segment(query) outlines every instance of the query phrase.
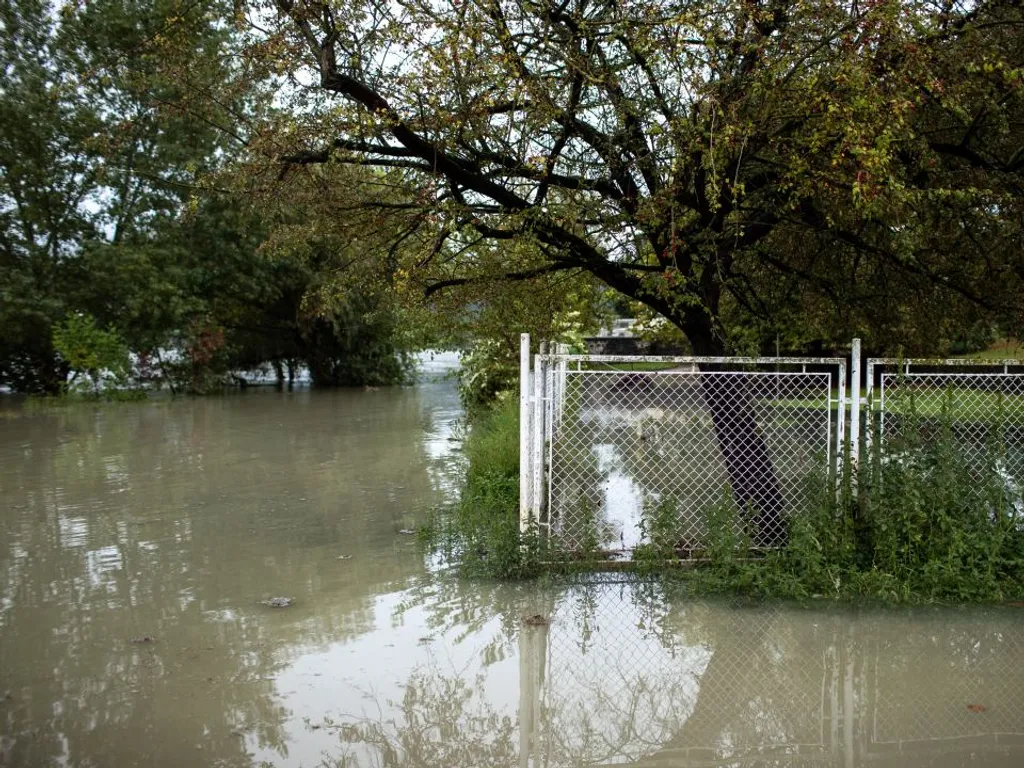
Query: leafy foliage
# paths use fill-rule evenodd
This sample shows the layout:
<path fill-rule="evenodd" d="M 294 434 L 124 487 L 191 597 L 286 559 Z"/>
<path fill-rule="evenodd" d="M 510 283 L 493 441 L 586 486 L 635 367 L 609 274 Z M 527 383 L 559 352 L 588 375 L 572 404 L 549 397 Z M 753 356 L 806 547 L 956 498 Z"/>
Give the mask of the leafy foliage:
<path fill-rule="evenodd" d="M 129 352 L 123 341 L 115 331 L 100 329 L 92 316 L 76 314 L 70 316 L 53 330 L 53 344 L 56 351 L 67 365 L 71 375 L 67 385 L 68 391 L 73 393 L 98 395 L 127 385 L 131 371 Z"/>
<path fill-rule="evenodd" d="M 667 318 L 685 333 L 696 354 L 719 354 L 731 347 L 784 340 L 789 347 L 861 333 L 872 346 L 925 350 L 979 319 L 1012 327 L 1021 319 L 1020 207 L 1024 48 L 1020 5 L 1006 0 L 938 5 L 894 0 L 861 4 L 836 2 L 616 3 L 413 2 L 390 6 L 361 3 L 251 0 L 247 19 L 276 18 L 277 26 L 248 25 L 250 59 L 317 86 L 290 89 L 293 111 L 268 122 L 259 150 L 292 173 L 341 164 L 377 167 L 405 187 L 411 228 L 417 215 L 421 246 L 405 269 L 438 289 L 501 278 L 513 284 L 541 274 L 587 273 Z"/>
<path fill-rule="evenodd" d="M 236 68 L 230 57 L 238 40 L 229 23 L 231 4 L 181 5 L 174 0 L 127 4 L 105 1 L 85 4 L 18 1 L 0 10 L 5 35 L 0 57 L 6 79 L 0 98 L 0 336 L 0 384 L 25 392 L 60 393 L 70 372 L 67 359 L 56 351 L 51 329 L 82 313 L 118 335 L 143 364 L 146 381 L 179 391 L 204 392 L 232 383 L 235 371 L 270 365 L 282 380 L 304 365 L 320 385 L 392 383 L 407 376 L 406 334 L 393 307 L 378 287 L 353 278 L 350 266 L 360 248 L 355 230 L 338 237 L 312 236 L 311 216 L 301 210 L 302 199 L 293 195 L 287 218 L 282 205 L 260 205 L 221 184 L 264 101 L 266 82 Z M 306 235 L 282 247 L 281 229 L 300 228 Z"/>

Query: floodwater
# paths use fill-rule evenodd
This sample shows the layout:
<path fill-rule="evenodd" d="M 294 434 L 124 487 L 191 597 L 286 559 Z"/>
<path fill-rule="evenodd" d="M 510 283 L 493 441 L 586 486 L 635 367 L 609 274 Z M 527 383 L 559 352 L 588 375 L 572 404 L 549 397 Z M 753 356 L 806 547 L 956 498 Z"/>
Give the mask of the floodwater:
<path fill-rule="evenodd" d="M 236 396 L 51 410 L 0 410 L 0 766 L 551 766 L 1015 766 L 1024 764 L 1024 610 L 1017 608 L 884 610 L 763 606 L 693 600 L 614 575 L 572 585 L 504 585 L 458 581 L 429 560 L 409 534 L 435 502 L 451 494 L 458 401 L 452 383 L 427 376 L 418 387 L 364 392 L 254 392 Z M 260 602 L 277 595 L 295 602 L 277 610 Z"/>

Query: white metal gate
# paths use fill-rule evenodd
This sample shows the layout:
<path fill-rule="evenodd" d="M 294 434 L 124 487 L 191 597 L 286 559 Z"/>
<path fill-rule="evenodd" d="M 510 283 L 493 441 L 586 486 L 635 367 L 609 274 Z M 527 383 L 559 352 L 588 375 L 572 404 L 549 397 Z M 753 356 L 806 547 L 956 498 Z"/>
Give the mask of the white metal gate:
<path fill-rule="evenodd" d="M 741 508 L 748 513 L 757 544 L 770 547 L 784 541 L 784 520 L 806 508 L 820 484 L 839 466 L 845 432 L 846 361 L 838 358 L 750 358 L 638 357 L 574 355 L 541 351 L 530 372 L 528 352 L 522 359 L 531 391 L 523 390 L 522 488 L 521 520 L 523 527 L 534 526 L 570 551 L 589 547 L 624 555 L 656 534 L 670 537 L 678 554 L 685 557 L 703 549 L 708 518 L 718 510 Z"/>

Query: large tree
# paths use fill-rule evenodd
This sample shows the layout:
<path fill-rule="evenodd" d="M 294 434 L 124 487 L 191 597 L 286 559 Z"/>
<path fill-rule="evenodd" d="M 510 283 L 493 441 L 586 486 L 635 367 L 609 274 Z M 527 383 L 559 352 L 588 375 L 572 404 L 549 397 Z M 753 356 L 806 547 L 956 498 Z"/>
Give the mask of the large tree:
<path fill-rule="evenodd" d="M 666 3 L 613 0 L 465 0 L 341 3 L 280 0 L 250 9 L 260 49 L 294 79 L 281 93 L 300 101 L 283 144 L 279 132 L 271 145 L 285 164 L 354 163 L 405 169 L 440 232 L 417 267 L 437 285 L 482 278 L 451 257 L 475 240 L 531 240 L 538 256 L 525 264 L 511 257 L 499 273 L 516 280 L 540 272 L 587 270 L 615 289 L 648 305 L 681 327 L 698 354 L 720 354 L 729 347 L 722 323 L 723 305 L 731 302 L 758 316 L 771 312 L 779 279 L 796 279 L 801 291 L 884 310 L 896 299 L 983 307 L 1002 316 L 1020 314 L 1018 293 L 1024 268 L 1019 249 L 1024 136 L 1022 82 L 1024 14 L 1015 0 L 969 3 L 710 0 Z"/>
<path fill-rule="evenodd" d="M 885 317 L 909 310 L 924 317 L 980 306 L 994 318 L 1019 320 L 1024 260 L 1020 255 L 1024 129 L 1024 14 L 1017 0 L 927 2 L 818 0 L 414 0 L 344 3 L 297 0 L 254 1 L 248 9 L 256 57 L 273 60 L 288 79 L 280 95 L 295 106 L 257 147 L 284 169 L 346 162 L 400 170 L 412 188 L 428 246 L 413 264 L 432 290 L 493 277 L 518 280 L 545 273 L 583 270 L 674 322 L 699 355 L 720 355 L 731 348 L 722 317 L 731 306 L 761 319 L 794 307 L 793 292 L 778 298 L 779 283 L 797 286 L 796 305 L 810 296 Z M 705 393 L 737 503 L 761 509 L 760 528 L 776 536 L 783 502 L 766 447 L 758 434 L 742 376 L 715 387 L 708 376 Z M 466 257 L 482 242 L 532 244 L 507 250 L 503 263 Z"/>
<path fill-rule="evenodd" d="M 51 343 L 51 328 L 72 312 L 89 311 L 105 323 L 123 320 L 123 302 L 115 300 L 133 287 L 137 301 L 167 311 L 162 290 L 170 280 L 148 268 L 149 283 L 138 283 L 149 243 L 158 235 L 161 225 L 177 215 L 198 174 L 214 167 L 227 142 L 229 121 L 216 121 L 233 107 L 230 102 L 207 110 L 201 121 L 180 108 L 181 95 L 215 81 L 222 97 L 231 78 L 223 56 L 229 36 L 216 5 L 185 7 L 175 0 L 124 3 L 117 0 L 100 0 L 86 4 L 17 0 L 0 8 L 0 67 L 5 75 L 0 91 L 0 382 L 24 391 L 57 392 L 68 371 Z M 171 64 L 190 73 L 186 79 L 168 70 Z M 174 47 L 160 43 L 169 37 L 185 42 Z"/>

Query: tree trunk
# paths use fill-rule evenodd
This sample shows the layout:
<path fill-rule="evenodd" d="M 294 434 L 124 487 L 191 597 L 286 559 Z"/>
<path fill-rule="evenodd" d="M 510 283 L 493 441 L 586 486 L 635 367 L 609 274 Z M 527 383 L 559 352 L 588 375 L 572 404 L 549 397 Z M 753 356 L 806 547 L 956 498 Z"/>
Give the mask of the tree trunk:
<path fill-rule="evenodd" d="M 785 502 L 764 439 L 758 431 L 753 406 L 753 399 L 748 375 L 740 373 L 724 376 L 701 375 L 705 403 L 710 411 L 729 480 L 734 501 L 754 527 L 754 542 L 760 546 L 780 546 L 786 542 Z"/>
<path fill-rule="evenodd" d="M 764 546 L 783 546 L 788 539 L 784 500 L 765 441 L 758 431 L 749 376 L 741 373 L 714 376 L 715 364 L 703 364 L 701 380 L 703 395 L 711 415 L 734 501 L 756 529 L 752 531 L 755 545 Z M 700 311 L 700 317 L 689 317 L 682 326 L 697 356 L 718 357 L 725 354 L 724 338 L 712 325 L 707 313 Z"/>

